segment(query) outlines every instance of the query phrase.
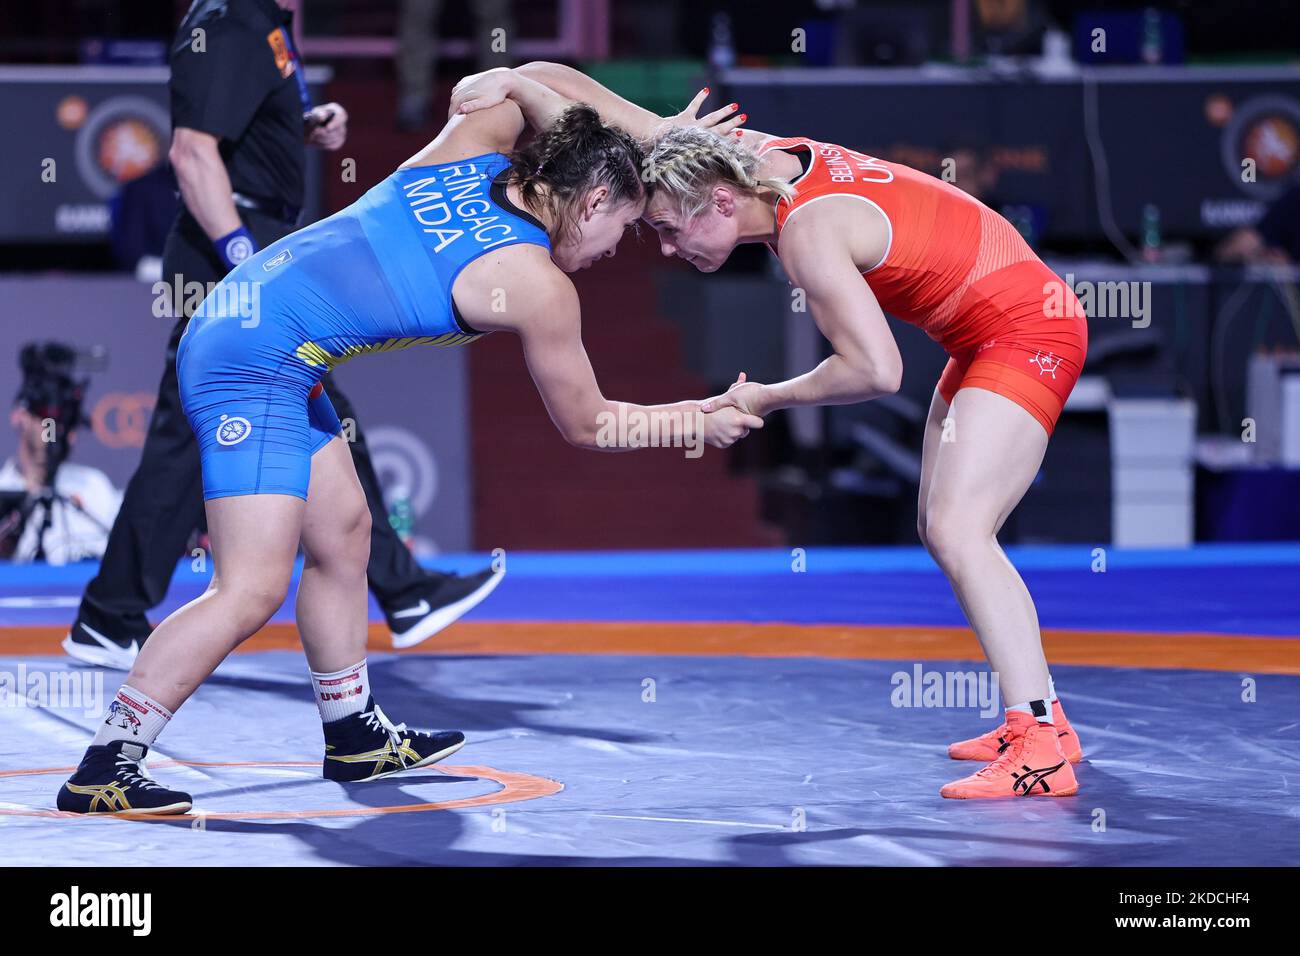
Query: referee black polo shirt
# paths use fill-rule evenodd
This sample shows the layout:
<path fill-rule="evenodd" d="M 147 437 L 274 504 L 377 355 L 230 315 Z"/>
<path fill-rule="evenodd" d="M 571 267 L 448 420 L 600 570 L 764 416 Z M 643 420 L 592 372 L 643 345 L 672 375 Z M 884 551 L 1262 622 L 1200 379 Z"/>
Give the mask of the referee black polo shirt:
<path fill-rule="evenodd" d="M 196 0 L 181 24 L 171 50 L 169 86 L 172 128 L 185 127 L 215 135 L 234 191 L 259 200 L 302 207 L 304 194 L 304 106 L 296 74 L 304 69 L 287 38 L 291 30 L 292 13 L 282 9 L 272 0 Z M 203 30 L 201 43 L 195 39 L 195 30 Z"/>

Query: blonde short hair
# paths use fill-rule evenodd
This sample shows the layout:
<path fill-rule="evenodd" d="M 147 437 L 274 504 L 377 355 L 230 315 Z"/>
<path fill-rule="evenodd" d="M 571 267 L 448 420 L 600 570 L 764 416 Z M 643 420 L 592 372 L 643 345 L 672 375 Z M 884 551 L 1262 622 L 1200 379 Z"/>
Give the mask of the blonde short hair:
<path fill-rule="evenodd" d="M 644 162 L 642 178 L 650 198 L 664 194 L 675 206 L 684 222 L 701 214 L 710 204 L 713 189 L 720 184 L 727 184 L 753 196 L 765 188 L 786 199 L 794 198 L 794 188 L 782 180 L 757 178 L 757 171 L 763 158 L 743 146 L 736 137 L 728 139 L 704 129 L 689 127 L 670 127 L 658 136 Z"/>

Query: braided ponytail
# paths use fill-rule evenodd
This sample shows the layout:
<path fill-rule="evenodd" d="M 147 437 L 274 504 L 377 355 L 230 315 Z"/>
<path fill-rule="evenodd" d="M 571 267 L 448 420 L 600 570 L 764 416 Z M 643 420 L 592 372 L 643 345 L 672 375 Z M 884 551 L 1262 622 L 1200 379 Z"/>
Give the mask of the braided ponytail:
<path fill-rule="evenodd" d="M 710 203 L 713 187 L 724 182 L 752 195 L 767 189 L 783 199 L 793 199 L 794 189 L 784 180 L 757 178 L 757 172 L 763 158 L 738 143 L 698 127 L 671 127 L 660 135 L 645 162 L 644 178 L 651 195 L 664 194 L 673 200 L 683 221 L 689 221 L 704 211 Z"/>
<path fill-rule="evenodd" d="M 570 106 L 546 129 L 525 146 L 511 154 L 510 180 L 518 185 L 523 199 L 531 208 L 547 208 L 553 225 L 552 242 L 558 244 L 575 232 L 587 194 L 601 184 L 608 187 L 611 204 L 641 200 L 646 192 L 639 176 L 645 154 L 634 138 L 619 128 L 604 124 L 596 110 L 585 104 L 578 103 Z"/>

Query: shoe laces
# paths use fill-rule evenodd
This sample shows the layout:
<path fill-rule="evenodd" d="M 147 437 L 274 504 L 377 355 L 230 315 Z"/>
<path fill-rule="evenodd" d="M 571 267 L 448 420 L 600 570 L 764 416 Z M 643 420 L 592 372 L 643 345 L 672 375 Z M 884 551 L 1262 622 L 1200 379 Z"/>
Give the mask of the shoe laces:
<path fill-rule="evenodd" d="M 977 772 L 976 776 L 993 777 L 1003 774 L 1016 765 L 1020 760 L 1029 734 L 1033 732 L 1033 728 L 1028 728 L 1022 734 L 1014 735 L 1008 723 L 1002 737 L 1003 741 L 999 756 L 992 762 Z"/>
<path fill-rule="evenodd" d="M 1004 754 L 1010 745 L 1011 735 L 1009 724 L 1005 722 L 994 730 L 989 732 L 988 736 L 992 737 L 996 742 L 998 746 L 998 755 Z"/>
<path fill-rule="evenodd" d="M 395 750 L 401 746 L 401 734 L 409 732 L 405 723 L 394 724 L 389 720 L 380 707 L 376 704 L 373 710 L 364 712 L 360 715 L 366 720 L 367 727 L 372 730 L 386 732 Z"/>
<path fill-rule="evenodd" d="M 385 732 L 388 736 L 394 751 L 400 751 L 403 744 L 402 736 L 421 738 L 434 736 L 433 732 L 410 728 L 404 723 L 395 724 L 390 721 L 380 707 L 376 704 L 373 710 L 364 712 L 360 715 L 366 720 L 366 724 L 369 729 Z"/>
<path fill-rule="evenodd" d="M 155 781 L 149 777 L 139 762 L 121 753 L 117 758 L 115 776 L 129 786 L 137 786 L 143 789 L 164 789 Z"/>

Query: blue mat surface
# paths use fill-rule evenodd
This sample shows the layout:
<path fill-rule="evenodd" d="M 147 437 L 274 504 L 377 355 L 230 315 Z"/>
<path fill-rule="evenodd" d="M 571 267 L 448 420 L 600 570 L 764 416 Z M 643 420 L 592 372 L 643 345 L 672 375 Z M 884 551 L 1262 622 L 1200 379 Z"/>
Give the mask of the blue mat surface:
<path fill-rule="evenodd" d="M 789 550 L 547 554 L 523 553 L 507 555 L 507 578 L 489 600 L 469 615 L 468 620 L 672 620 L 956 626 L 965 623 L 947 582 L 921 549 L 809 549 L 805 554 L 806 570 L 796 573 Z M 1177 551 L 1106 551 L 1106 571 L 1097 573 L 1092 549 L 1073 547 L 1008 549 L 1036 600 L 1044 628 L 1300 636 L 1300 545 L 1219 546 Z M 62 568 L 0 566 L 0 625 L 69 624 L 93 564 Z M 199 594 L 209 578 L 182 563 L 166 602 L 153 614 L 156 620 Z M 440 568 L 467 571 L 487 565 L 487 555 L 456 555 L 439 559 Z M 275 620 L 292 621 L 292 595 Z M 374 605 L 371 619 L 382 619 Z"/>
<path fill-rule="evenodd" d="M 300 652 L 237 654 L 181 710 L 156 751 L 155 775 L 194 793 L 204 813 L 281 813 L 276 819 L 205 818 L 202 825 L 46 816 L 63 772 L 30 773 L 75 763 L 122 674 L 69 667 L 65 659 L 5 657 L 0 630 L 0 840 L 9 863 L 99 864 L 127 853 L 136 864 L 873 864 L 1294 865 L 1300 850 L 1300 676 L 1057 666 L 1053 672 L 1085 750 L 1077 798 L 986 802 L 944 801 L 938 787 L 976 768 L 946 758 L 946 744 L 993 726 L 974 709 L 894 707 L 894 675 L 912 670 L 912 662 L 720 657 L 374 655 L 370 672 L 379 701 L 396 721 L 466 730 L 470 744 L 446 763 L 463 768 L 346 787 L 319 779 L 322 738 Z M 469 619 L 488 621 L 717 621 L 961 626 L 962 618 L 945 580 L 917 549 L 811 549 L 796 573 L 790 551 L 508 555 L 508 578 Z M 1096 573 L 1089 548 L 1013 549 L 1047 628 L 1300 636 L 1300 546 L 1199 547 L 1185 552 L 1107 552 L 1105 573 Z M 68 624 L 93 565 L 64 568 L 0 566 L 0 626 Z M 561 783 L 561 791 L 521 802 L 503 784 L 514 773 Z M 182 565 L 161 614 L 198 594 L 208 578 Z M 44 686 L 43 707 L 21 707 L 11 687 Z M 391 809 L 440 801 L 507 802 L 395 813 Z M 439 562 L 450 570 L 480 568 L 488 557 L 462 554 Z M 926 661 L 925 672 L 971 672 L 972 664 Z"/>
<path fill-rule="evenodd" d="M 992 726 L 972 709 L 896 708 L 890 702 L 897 662 L 617 657 L 444 658 L 375 656 L 370 669 L 378 698 L 392 717 L 419 726 L 454 726 L 466 730 L 470 744 L 447 763 L 529 773 L 563 782 L 563 792 L 531 801 L 465 810 L 278 820 L 210 820 L 204 825 L 0 815 L 6 862 L 93 865 L 128 855 L 134 864 L 820 864 L 1294 865 L 1300 850 L 1300 677 L 1259 677 L 1257 703 L 1243 703 L 1241 679 L 1235 674 L 1059 667 L 1055 675 L 1086 752 L 1078 798 L 976 802 L 942 801 L 937 788 L 974 767 L 946 759 L 946 743 Z M 319 780 L 316 769 L 274 763 L 319 760 L 322 741 L 300 654 L 272 652 L 232 658 L 180 713 L 160 744 L 164 757 L 201 762 L 266 761 L 270 767 L 159 768 L 159 779 L 192 789 L 199 809 L 214 811 L 354 811 L 475 796 L 498 788 L 487 779 L 434 773 L 346 787 Z M 94 718 L 77 708 L 7 711 L 0 763 L 8 771 L 72 763 L 89 737 Z M 0 809 L 51 807 L 60 774 L 0 776 Z M 927 662 L 927 670 L 964 669 L 970 665 Z M 109 673 L 104 686 L 110 694 L 120 676 Z"/>

